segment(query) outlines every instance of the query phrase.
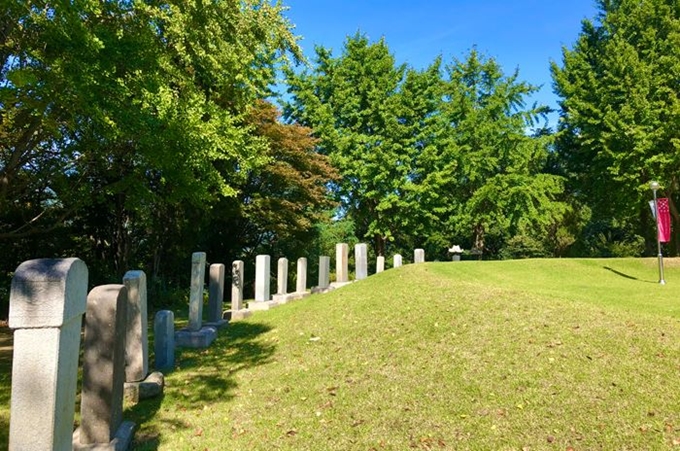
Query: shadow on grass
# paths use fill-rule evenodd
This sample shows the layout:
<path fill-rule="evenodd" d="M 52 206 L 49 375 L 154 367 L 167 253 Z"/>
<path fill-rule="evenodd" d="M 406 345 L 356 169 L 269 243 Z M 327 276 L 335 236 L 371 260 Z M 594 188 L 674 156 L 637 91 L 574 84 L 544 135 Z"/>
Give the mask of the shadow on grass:
<path fill-rule="evenodd" d="M 638 278 L 624 273 L 607 266 L 604 266 L 603 269 L 607 270 L 615 274 L 628 279 L 642 282 L 647 283 L 656 283 L 656 282 L 648 280 L 642 280 Z"/>
<path fill-rule="evenodd" d="M 173 386 L 166 386 L 165 402 L 161 399 L 146 400 L 128 409 L 125 414 L 125 418 L 135 422 L 138 426 L 147 425 L 135 436 L 134 450 L 158 450 L 161 440 L 161 429 L 189 429 L 193 427 L 183 421 L 162 419 L 160 424 L 154 422 L 154 417 L 157 411 L 162 408 L 178 409 L 183 411 L 197 409 L 211 403 L 226 402 L 234 398 L 234 394 L 237 384 L 234 379 L 234 374 L 242 370 L 270 362 L 275 350 L 275 345 L 258 341 L 257 337 L 269 331 L 271 327 L 265 324 L 248 322 L 234 322 L 219 331 L 217 340 L 208 349 L 198 349 L 178 348 L 175 355 L 176 361 L 176 373 L 171 379 Z"/>

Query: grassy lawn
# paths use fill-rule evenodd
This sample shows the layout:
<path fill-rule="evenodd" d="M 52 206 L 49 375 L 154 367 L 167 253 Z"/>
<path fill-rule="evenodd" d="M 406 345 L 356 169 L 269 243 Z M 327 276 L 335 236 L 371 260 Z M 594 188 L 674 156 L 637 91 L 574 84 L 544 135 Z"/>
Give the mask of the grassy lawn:
<path fill-rule="evenodd" d="M 176 371 L 167 374 L 165 398 L 127 408 L 125 417 L 138 423 L 135 450 L 438 450 L 658 450 L 680 448 L 680 402 L 675 390 L 680 369 L 680 262 L 667 259 L 666 286 L 658 286 L 656 260 L 610 259 L 606 260 L 537 260 L 490 262 L 431 263 L 391 270 L 324 295 L 316 295 L 229 325 L 209 350 L 178 350 Z M 8 425 L 9 379 L 8 359 L 0 359 L 3 370 L 0 382 L 0 426 Z M 0 435 L 0 448 L 7 447 L 5 430 Z"/>

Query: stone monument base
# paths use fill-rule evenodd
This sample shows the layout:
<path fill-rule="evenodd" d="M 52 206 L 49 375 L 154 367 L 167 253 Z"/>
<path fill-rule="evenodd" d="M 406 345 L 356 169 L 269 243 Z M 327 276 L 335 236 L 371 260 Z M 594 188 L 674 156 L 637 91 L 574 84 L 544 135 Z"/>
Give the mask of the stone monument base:
<path fill-rule="evenodd" d="M 353 281 L 350 281 L 346 282 L 333 282 L 329 285 L 334 289 L 341 288 L 350 284 L 354 282 Z"/>
<path fill-rule="evenodd" d="M 80 444 L 80 428 L 76 429 L 73 434 L 73 451 L 126 451 L 130 449 L 136 427 L 135 423 L 128 421 L 124 421 L 119 427 L 112 441 L 108 443 L 86 444 Z"/>
<path fill-rule="evenodd" d="M 164 375 L 160 372 L 152 372 L 143 381 L 131 382 L 126 382 L 124 385 L 124 396 L 127 401 L 137 404 L 141 400 L 153 398 L 159 396 L 163 393 L 164 385 Z"/>
<path fill-rule="evenodd" d="M 252 311 L 261 311 L 268 310 L 272 308 L 276 307 L 280 304 L 274 301 L 252 301 L 248 303 L 248 309 Z"/>
<path fill-rule="evenodd" d="M 275 302 L 280 305 L 285 304 L 294 300 L 300 299 L 301 298 L 297 296 L 297 293 L 289 293 L 285 294 L 276 294 L 272 296 L 272 301 Z"/>
<path fill-rule="evenodd" d="M 223 318 L 229 322 L 242 320 L 252 315 L 252 311 L 245 309 L 241 309 L 239 310 L 228 310 L 223 313 Z"/>
<path fill-rule="evenodd" d="M 223 318 L 216 322 L 210 321 L 204 323 L 204 327 L 205 326 L 213 327 L 219 330 L 227 326 L 228 326 L 228 320 L 227 320 Z"/>
<path fill-rule="evenodd" d="M 324 288 L 316 286 L 311 288 L 311 293 L 314 294 L 320 294 L 327 293 L 331 291 L 335 290 L 335 287 L 332 285 L 329 286 Z"/>
<path fill-rule="evenodd" d="M 217 337 L 217 328 L 209 326 L 205 326 L 197 331 L 193 331 L 185 328 L 175 333 L 175 344 L 177 347 L 196 348 L 208 348 Z"/>

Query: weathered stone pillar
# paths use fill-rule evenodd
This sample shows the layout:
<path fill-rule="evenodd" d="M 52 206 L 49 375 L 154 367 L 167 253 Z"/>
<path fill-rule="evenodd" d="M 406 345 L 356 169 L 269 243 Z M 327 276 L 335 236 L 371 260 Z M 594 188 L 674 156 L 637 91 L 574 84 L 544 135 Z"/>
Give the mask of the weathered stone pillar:
<path fill-rule="evenodd" d="M 330 284 L 330 256 L 321 256 L 319 259 L 319 265 L 318 288 L 321 290 L 327 289 Z"/>
<path fill-rule="evenodd" d="M 147 307 L 147 286 L 145 273 L 140 270 L 133 270 L 126 273 L 123 278 L 123 283 L 127 290 L 127 324 L 125 360 L 125 382 L 132 382 L 141 381 L 146 378 L 149 371 L 148 360 L 148 330 Z"/>
<path fill-rule="evenodd" d="M 296 293 L 307 293 L 307 258 L 302 257 L 297 260 L 296 286 Z"/>
<path fill-rule="evenodd" d="M 271 260 L 269 255 L 258 255 L 256 259 L 255 298 L 254 302 L 249 303 L 249 310 L 267 310 L 278 305 L 276 301 L 272 300 L 270 287 L 271 279 Z"/>
<path fill-rule="evenodd" d="M 288 258 L 281 258 L 278 260 L 277 283 L 277 295 L 283 295 L 287 294 L 288 270 Z"/>
<path fill-rule="evenodd" d="M 270 281 L 271 277 L 270 272 L 270 255 L 258 255 L 256 258 L 255 301 L 258 302 L 266 302 L 270 300 L 271 293 L 270 292 Z"/>
<path fill-rule="evenodd" d="M 414 254 L 414 263 L 424 263 L 425 261 L 425 254 L 424 249 L 415 249 Z"/>
<path fill-rule="evenodd" d="M 244 262 L 240 260 L 232 262 L 232 280 L 231 303 L 231 311 L 240 311 L 243 307 L 243 296 L 244 274 Z"/>
<path fill-rule="evenodd" d="M 240 260 L 237 260 L 232 263 L 231 308 L 230 310 L 224 313 L 223 318 L 227 320 L 234 321 L 242 320 L 252 314 L 251 310 L 244 309 L 243 302 L 244 269 L 244 262 Z"/>
<path fill-rule="evenodd" d="M 123 283 L 127 290 L 127 317 L 125 347 L 125 374 L 124 395 L 127 400 L 136 403 L 143 399 L 158 396 L 163 392 L 164 378 L 161 372 L 149 375 L 148 346 L 147 295 L 146 274 L 140 270 L 126 272 L 123 278 Z"/>
<path fill-rule="evenodd" d="M 175 350 L 174 313 L 168 310 L 161 310 L 156 313 L 154 320 L 154 337 L 155 367 L 159 370 L 170 370 L 174 369 L 175 363 Z"/>
<path fill-rule="evenodd" d="M 206 253 L 202 252 L 197 252 L 192 254 L 191 282 L 190 299 L 189 322 L 188 329 L 191 331 L 199 331 L 202 326 L 202 316 L 205 273 L 206 257 Z"/>
<path fill-rule="evenodd" d="M 355 280 L 361 280 L 366 279 L 368 275 L 367 264 L 367 245 L 364 243 L 360 243 L 355 245 Z"/>
<path fill-rule="evenodd" d="M 82 316 L 86 308 L 88 273 L 85 263 L 76 258 L 30 260 L 19 265 L 12 280 L 10 296 L 9 325 L 14 331 L 9 439 L 9 451 L 39 450 L 71 451 Z"/>
<path fill-rule="evenodd" d="M 128 449 L 134 430 L 134 424 L 130 423 L 123 424 L 122 416 L 123 408 L 123 393 L 125 373 L 125 347 L 127 312 L 127 290 L 124 285 L 106 285 L 94 287 L 88 295 L 84 334 L 83 375 L 81 401 L 81 424 L 73 436 L 74 450 L 85 449 L 92 445 L 102 445 L 107 449 Z"/>
<path fill-rule="evenodd" d="M 395 254 L 393 258 L 393 268 L 397 268 L 402 266 L 402 256 L 399 254 Z"/>
<path fill-rule="evenodd" d="M 213 326 L 219 328 L 220 328 L 228 324 L 223 318 L 224 293 L 225 273 L 225 265 L 220 263 L 210 265 L 209 276 L 209 288 L 208 311 L 208 316 L 207 325 Z"/>
<path fill-rule="evenodd" d="M 200 348 L 206 348 L 217 338 L 217 328 L 213 325 L 207 325 L 203 326 L 202 318 L 204 298 L 204 286 L 205 276 L 206 254 L 203 252 L 197 252 L 192 254 L 191 286 L 190 295 L 189 318 L 188 327 L 180 330 L 175 333 L 175 343 L 177 347 Z"/>
<path fill-rule="evenodd" d="M 337 243 L 336 246 L 336 282 L 340 283 L 344 283 L 349 281 L 348 276 L 348 255 L 349 249 L 348 244 L 344 243 Z"/>
<path fill-rule="evenodd" d="M 384 271 L 385 269 L 385 257 L 383 256 L 378 256 L 377 258 L 376 269 L 376 273 L 380 273 Z"/>

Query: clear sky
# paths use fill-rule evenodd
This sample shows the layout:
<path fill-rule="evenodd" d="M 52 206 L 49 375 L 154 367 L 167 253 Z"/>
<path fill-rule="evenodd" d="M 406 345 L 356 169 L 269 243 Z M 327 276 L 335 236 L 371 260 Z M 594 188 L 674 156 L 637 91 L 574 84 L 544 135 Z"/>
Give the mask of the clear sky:
<path fill-rule="evenodd" d="M 283 0 L 289 8 L 286 15 L 295 26 L 295 33 L 303 38 L 300 43 L 306 55 L 311 59 L 314 55 L 314 45 L 318 44 L 333 49 L 334 56 L 340 56 L 346 37 L 359 31 L 367 35 L 372 42 L 384 37 L 397 62 L 421 69 L 427 66 L 440 54 L 445 62 L 465 58 L 473 46 L 484 55 L 496 59 L 508 75 L 519 68 L 519 79 L 541 87 L 540 91 L 530 100 L 557 109 L 557 98 L 553 93 L 549 66 L 551 60 L 561 64 L 562 46 L 572 48 L 581 30 L 581 21 L 586 18 L 595 20 L 597 12 L 594 0 L 386 0 Z M 553 126 L 556 118 L 552 114 L 550 122 Z"/>

